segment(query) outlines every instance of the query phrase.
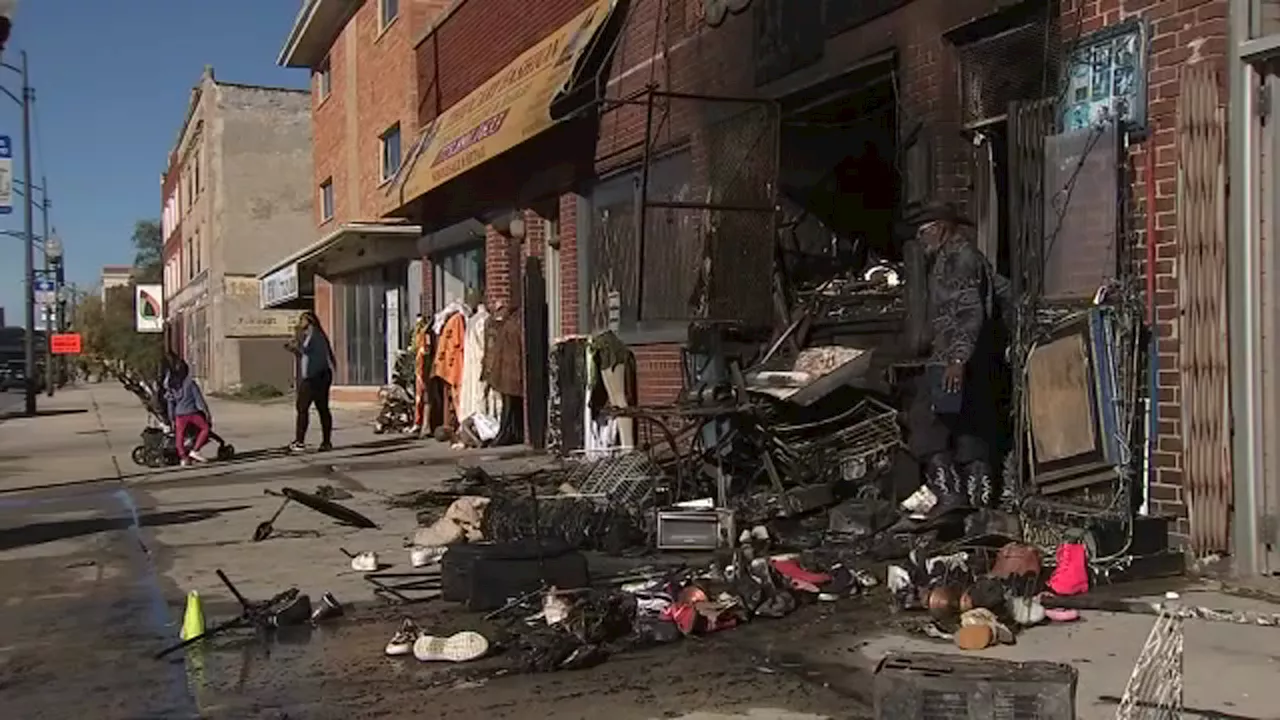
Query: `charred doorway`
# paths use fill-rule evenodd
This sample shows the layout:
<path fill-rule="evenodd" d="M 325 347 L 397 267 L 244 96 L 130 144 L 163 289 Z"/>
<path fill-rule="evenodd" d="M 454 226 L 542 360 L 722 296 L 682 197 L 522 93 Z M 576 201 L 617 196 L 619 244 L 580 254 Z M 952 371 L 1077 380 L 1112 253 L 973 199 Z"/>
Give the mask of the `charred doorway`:
<path fill-rule="evenodd" d="M 783 120 L 781 135 L 780 199 L 789 232 L 784 233 L 784 260 L 790 278 L 800 285 L 854 267 L 867 267 L 880 260 L 900 261 L 901 249 L 893 236 L 894 220 L 900 194 L 900 181 L 896 165 L 898 113 L 895 94 L 893 58 L 887 56 L 782 100 Z"/>

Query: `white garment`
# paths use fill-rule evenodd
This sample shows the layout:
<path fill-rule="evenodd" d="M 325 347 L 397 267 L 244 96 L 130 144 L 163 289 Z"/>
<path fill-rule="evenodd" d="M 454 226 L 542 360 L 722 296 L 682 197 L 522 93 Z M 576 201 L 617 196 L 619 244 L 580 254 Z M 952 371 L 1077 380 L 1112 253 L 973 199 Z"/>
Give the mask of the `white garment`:
<path fill-rule="evenodd" d="M 478 414 L 499 417 L 501 412 L 501 396 L 481 379 L 485 350 L 485 336 L 487 321 L 490 316 L 485 306 L 481 303 L 467 321 L 464 340 L 462 377 L 458 400 L 459 404 L 459 422 L 465 421 Z"/>
<path fill-rule="evenodd" d="M 449 317 L 455 313 L 462 312 L 465 318 L 470 316 L 470 311 L 468 307 L 460 301 L 454 300 L 433 316 L 433 333 L 438 336 L 443 329 L 445 324 Z"/>

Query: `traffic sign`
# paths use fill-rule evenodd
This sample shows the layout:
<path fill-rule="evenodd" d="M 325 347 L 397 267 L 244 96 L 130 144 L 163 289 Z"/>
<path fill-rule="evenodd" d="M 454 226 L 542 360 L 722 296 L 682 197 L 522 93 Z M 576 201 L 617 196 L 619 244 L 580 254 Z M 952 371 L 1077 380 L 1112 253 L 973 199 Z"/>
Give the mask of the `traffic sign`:
<path fill-rule="evenodd" d="M 0 134 L 0 215 L 11 214 L 13 210 L 12 144 L 10 136 Z"/>
<path fill-rule="evenodd" d="M 36 279 L 34 283 L 33 298 L 36 303 L 47 306 L 55 305 L 57 302 L 57 285 L 55 280 L 47 279 Z"/>
<path fill-rule="evenodd" d="M 82 341 L 80 333 L 63 333 L 50 335 L 50 350 L 52 354 L 59 355 L 74 355 L 82 353 Z"/>

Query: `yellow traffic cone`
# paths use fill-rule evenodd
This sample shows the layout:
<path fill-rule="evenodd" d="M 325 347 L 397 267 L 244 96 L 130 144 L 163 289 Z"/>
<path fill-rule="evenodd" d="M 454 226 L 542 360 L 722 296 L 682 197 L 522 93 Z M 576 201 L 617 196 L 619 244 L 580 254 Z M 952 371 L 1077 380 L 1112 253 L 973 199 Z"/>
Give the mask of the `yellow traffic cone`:
<path fill-rule="evenodd" d="M 205 633 L 205 622 L 200 599 L 198 592 L 192 590 L 188 594 L 180 636 L 182 640 L 187 640 Z"/>

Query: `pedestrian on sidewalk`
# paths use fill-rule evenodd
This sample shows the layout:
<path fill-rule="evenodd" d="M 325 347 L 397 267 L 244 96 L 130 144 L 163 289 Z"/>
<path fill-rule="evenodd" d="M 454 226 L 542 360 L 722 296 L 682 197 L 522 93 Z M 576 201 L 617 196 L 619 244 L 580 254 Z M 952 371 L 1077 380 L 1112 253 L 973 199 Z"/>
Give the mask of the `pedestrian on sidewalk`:
<path fill-rule="evenodd" d="M 167 376 L 165 393 L 168 404 L 169 416 L 174 420 L 175 440 L 176 449 L 182 465 L 188 465 L 192 462 L 208 462 L 199 452 L 209 440 L 211 414 L 202 392 L 190 373 L 189 367 L 185 361 L 178 359 L 171 367 Z M 196 427 L 197 434 L 191 449 L 187 449 L 186 440 L 188 426 Z"/>
<path fill-rule="evenodd" d="M 309 424 L 310 407 L 314 405 L 321 424 L 322 440 L 319 449 L 325 451 L 332 449 L 332 433 L 333 425 L 329 399 L 336 363 L 330 341 L 314 312 L 305 311 L 299 319 L 296 338 L 286 346 L 298 357 L 298 378 L 296 396 L 295 440 L 289 447 L 292 452 L 305 450 L 305 439 Z"/>

